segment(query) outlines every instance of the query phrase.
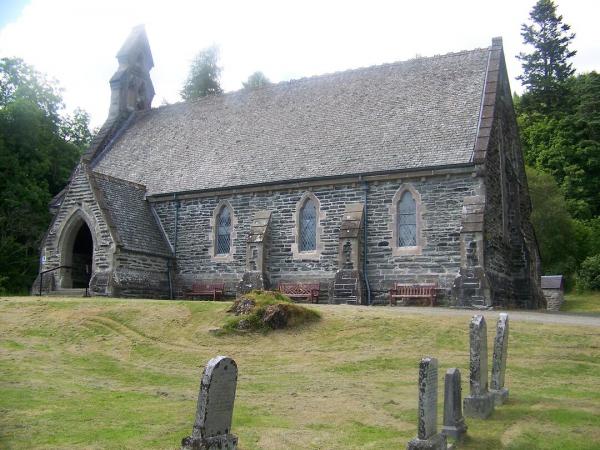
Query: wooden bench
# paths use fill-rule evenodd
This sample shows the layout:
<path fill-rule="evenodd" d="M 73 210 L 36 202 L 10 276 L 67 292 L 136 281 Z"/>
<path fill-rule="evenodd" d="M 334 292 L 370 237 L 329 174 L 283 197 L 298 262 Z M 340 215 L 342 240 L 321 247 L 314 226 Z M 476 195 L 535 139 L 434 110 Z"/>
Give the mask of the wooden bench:
<path fill-rule="evenodd" d="M 207 296 L 212 296 L 214 301 L 218 297 L 222 297 L 224 292 L 224 283 L 211 283 L 197 282 L 192 284 L 192 288 L 186 291 L 186 296 L 193 299 L 193 298 Z"/>
<path fill-rule="evenodd" d="M 318 300 L 320 292 L 320 283 L 279 283 L 278 290 L 289 297 L 294 300 L 298 299 L 302 300 L 306 300 L 312 303 L 318 303 Z"/>
<path fill-rule="evenodd" d="M 397 304 L 397 299 L 401 299 L 407 303 L 406 301 L 410 299 L 418 299 L 424 301 L 429 301 L 429 306 L 434 306 L 435 302 L 437 285 L 433 283 L 429 284 L 409 284 L 395 283 L 394 286 L 390 291 L 390 306 Z"/>

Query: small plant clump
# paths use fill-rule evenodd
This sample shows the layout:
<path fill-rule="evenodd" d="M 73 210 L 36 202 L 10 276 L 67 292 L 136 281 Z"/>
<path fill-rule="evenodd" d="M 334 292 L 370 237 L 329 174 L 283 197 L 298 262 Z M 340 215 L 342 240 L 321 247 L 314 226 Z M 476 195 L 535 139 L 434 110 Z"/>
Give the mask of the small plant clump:
<path fill-rule="evenodd" d="M 255 290 L 236 299 L 234 303 L 228 311 L 236 316 L 228 319 L 223 328 L 224 332 L 245 331 L 259 331 L 264 333 L 276 329 L 291 328 L 320 319 L 320 313 L 316 311 L 293 303 L 290 298 L 278 292 L 272 291 Z"/>

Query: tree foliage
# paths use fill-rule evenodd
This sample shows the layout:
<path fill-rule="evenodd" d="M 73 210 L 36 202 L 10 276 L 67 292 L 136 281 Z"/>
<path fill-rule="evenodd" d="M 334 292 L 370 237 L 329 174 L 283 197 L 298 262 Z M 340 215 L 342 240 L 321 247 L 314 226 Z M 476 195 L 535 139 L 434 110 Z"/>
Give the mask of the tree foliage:
<path fill-rule="evenodd" d="M 82 111 L 75 112 L 74 116 L 65 120 L 59 114 L 63 106 L 59 88 L 20 59 L 3 58 L 0 62 L 0 291 L 16 292 L 23 291 L 30 287 L 37 272 L 40 240 L 48 226 L 50 218 L 47 207 L 49 200 L 63 188 L 81 153 L 81 148 L 89 142 L 88 115 Z"/>
<path fill-rule="evenodd" d="M 551 113 L 560 107 L 565 91 L 565 83 L 575 72 L 569 60 L 577 52 L 569 49 L 569 45 L 576 35 L 570 32 L 570 26 L 564 23 L 562 15 L 557 15 L 557 8 L 552 0 L 538 0 L 530 13 L 530 23 L 522 25 L 522 35 L 524 43 L 534 47 L 530 54 L 520 53 L 518 57 L 522 62 L 523 74 L 517 78 L 521 80 L 530 95 L 524 101 L 524 106 L 546 113 Z"/>
<path fill-rule="evenodd" d="M 263 72 L 259 71 L 256 71 L 248 77 L 247 81 L 242 83 L 245 90 L 246 89 L 255 89 L 263 87 L 271 84 L 270 80 L 265 76 Z"/>
<path fill-rule="evenodd" d="M 594 72 L 570 78 L 566 84 L 568 96 L 562 113 L 549 115 L 521 108 L 519 104 L 531 94 L 525 93 L 518 104 L 518 119 L 526 163 L 552 175 L 559 185 L 566 198 L 568 208 L 572 215 L 579 219 L 588 220 L 600 215 L 600 75 Z"/>
<path fill-rule="evenodd" d="M 61 92 L 54 81 L 49 80 L 46 76 L 36 71 L 33 67 L 28 65 L 21 58 L 2 58 L 0 61 L 0 107 L 4 107 L 17 100 L 26 100 L 37 106 L 50 119 L 55 123 L 59 123 L 59 111 L 64 107 L 61 96 Z"/>
<path fill-rule="evenodd" d="M 184 100 L 189 100 L 204 97 L 208 95 L 223 93 L 223 91 L 220 85 L 220 77 L 222 69 L 219 65 L 219 48 L 214 45 L 199 52 L 192 62 L 188 77 L 180 93 Z"/>
<path fill-rule="evenodd" d="M 527 176 L 532 205 L 531 219 L 536 233 L 542 261 L 542 267 L 545 274 L 564 274 L 568 278 L 576 272 L 578 265 L 585 256 L 585 249 L 580 241 L 583 237 L 567 210 L 565 199 L 557 184 L 551 175 L 531 168 L 527 168 Z M 564 245 L 567 241 L 571 245 Z"/>

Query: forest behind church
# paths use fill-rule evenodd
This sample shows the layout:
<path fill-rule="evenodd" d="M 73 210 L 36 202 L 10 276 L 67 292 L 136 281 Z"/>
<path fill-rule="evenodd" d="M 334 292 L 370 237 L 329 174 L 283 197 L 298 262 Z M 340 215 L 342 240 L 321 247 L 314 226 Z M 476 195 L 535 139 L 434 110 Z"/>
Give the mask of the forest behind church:
<path fill-rule="evenodd" d="M 524 95 L 514 97 L 533 207 L 532 217 L 541 253 L 544 274 L 565 274 L 571 287 L 600 290 L 600 75 L 596 72 L 577 74 L 569 61 L 576 51 L 571 48 L 574 35 L 551 0 L 539 0 L 532 9 L 528 22 L 522 28 L 523 41 L 530 45 L 531 52 L 520 56 L 524 74 L 519 78 L 525 87 Z M 79 109 L 70 115 L 65 113 L 59 85 L 18 58 L 3 58 L 0 62 L 0 293 L 27 293 L 38 271 L 40 245 L 51 219 L 47 204 L 67 184 L 70 174 L 92 137 L 87 113 Z M 200 90 L 198 95 L 220 95 L 218 57 L 202 57 L 202 51 L 192 66 L 182 94 L 187 100 L 195 95 L 184 94 L 186 86 L 212 86 L 207 92 Z M 197 64 L 211 64 L 211 67 L 198 67 Z M 193 77 L 213 77 L 204 80 Z M 206 51 L 216 52 L 213 46 Z"/>

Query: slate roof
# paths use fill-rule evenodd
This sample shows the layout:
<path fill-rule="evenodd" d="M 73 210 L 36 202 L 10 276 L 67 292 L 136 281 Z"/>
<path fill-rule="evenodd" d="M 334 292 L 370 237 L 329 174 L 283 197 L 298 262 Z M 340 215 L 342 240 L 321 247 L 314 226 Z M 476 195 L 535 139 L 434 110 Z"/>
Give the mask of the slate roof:
<path fill-rule="evenodd" d="M 95 171 L 145 185 L 149 194 L 211 189 L 315 178 L 471 163 L 476 136 L 489 49 L 475 50 L 364 68 L 281 83 L 251 91 L 244 90 L 167 106 L 136 114 L 127 127 L 93 163 Z"/>
<path fill-rule="evenodd" d="M 563 289 L 563 276 L 561 275 L 556 275 L 552 276 L 542 276 L 541 279 L 541 288 L 544 289 Z"/>
<path fill-rule="evenodd" d="M 144 187 L 124 180 L 98 174 L 93 174 L 95 186 L 101 191 L 103 207 L 108 211 L 112 224 L 115 228 L 120 242 L 126 249 L 165 256 L 171 256 L 171 252 L 152 212 L 150 204 L 145 199 L 146 191 Z"/>

